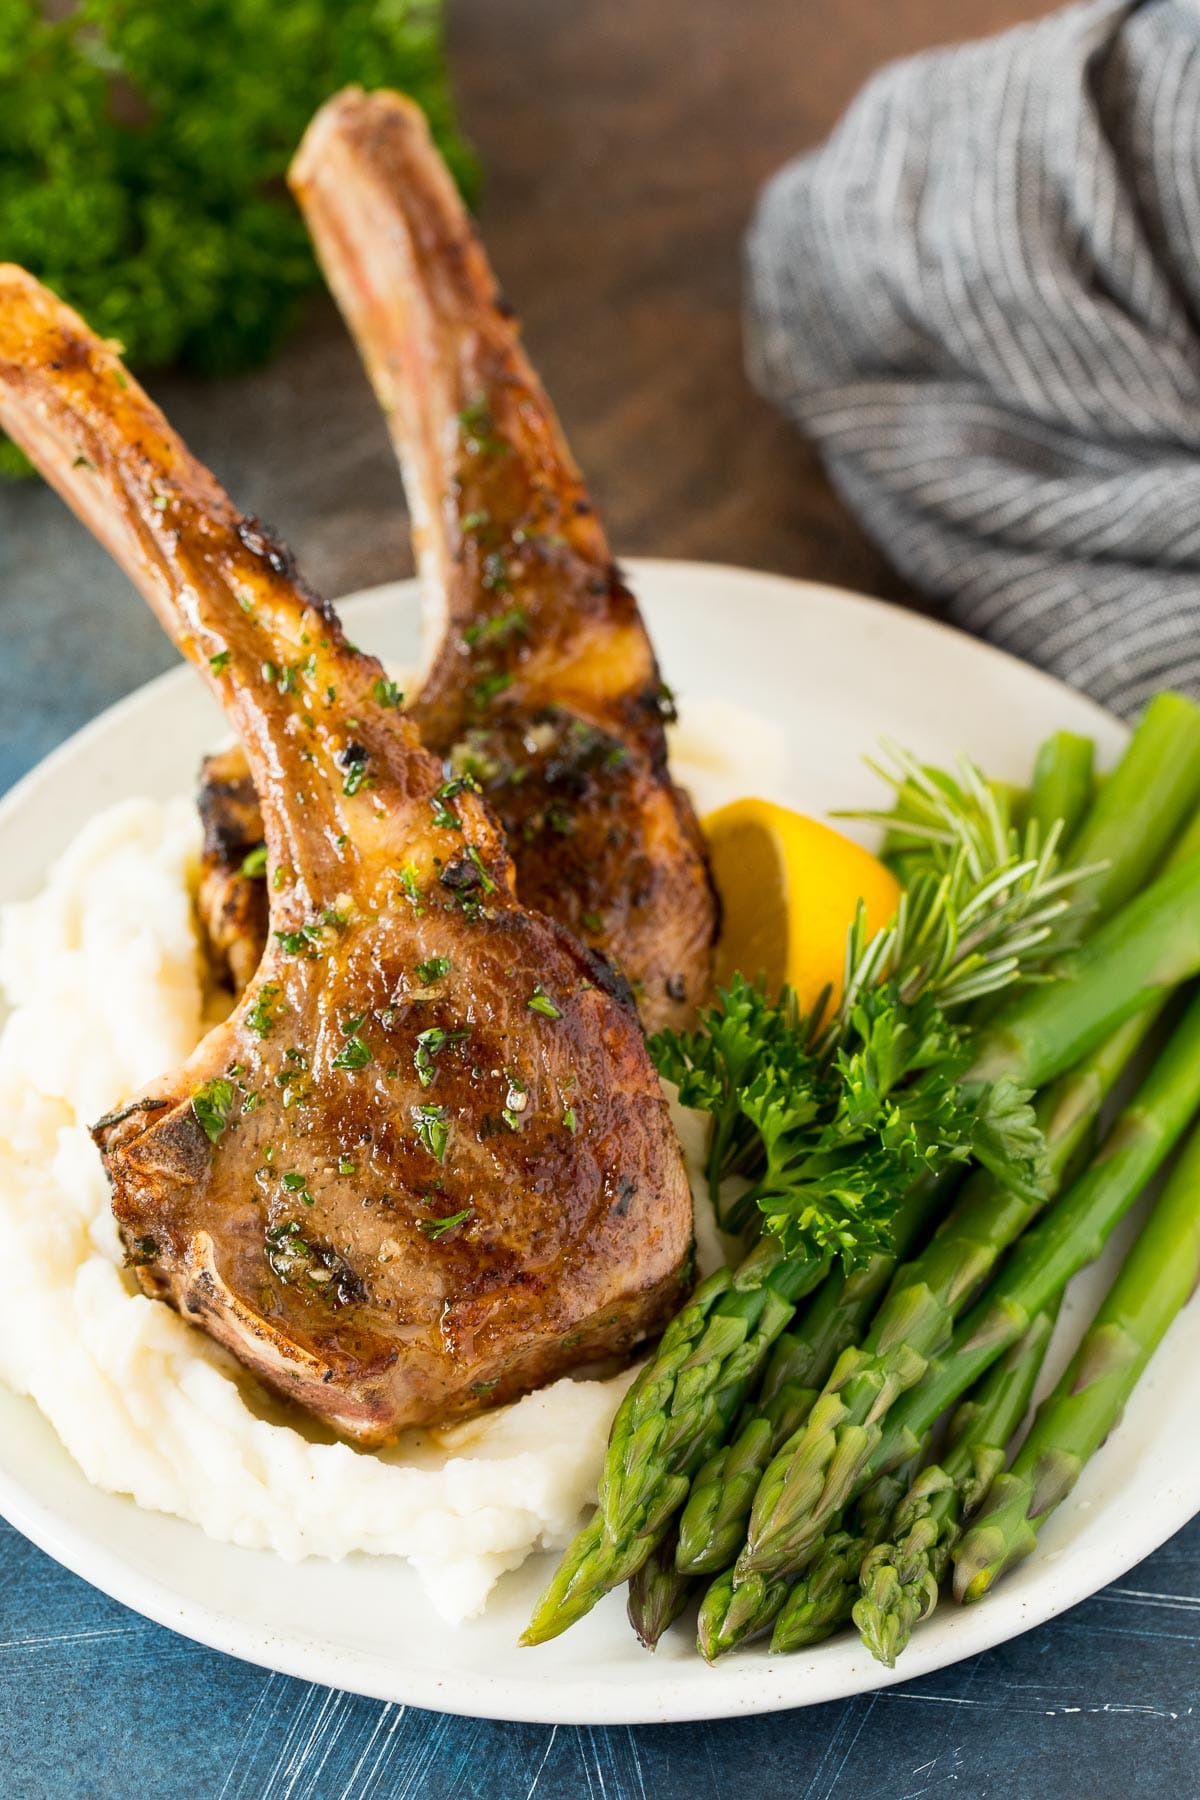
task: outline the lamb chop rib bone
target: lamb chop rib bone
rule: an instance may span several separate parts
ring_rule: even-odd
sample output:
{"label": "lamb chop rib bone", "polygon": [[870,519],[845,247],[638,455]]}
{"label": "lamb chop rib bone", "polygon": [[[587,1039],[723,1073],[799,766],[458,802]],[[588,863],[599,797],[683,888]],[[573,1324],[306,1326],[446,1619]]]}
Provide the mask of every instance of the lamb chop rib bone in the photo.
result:
{"label": "lamb chop rib bone", "polygon": [[631,1010],[605,988],[586,952],[560,928],[516,903],[504,841],[490,808],[471,788],[445,790],[442,769],[392,702],[378,663],[348,646],[334,613],[297,582],[286,552],[236,510],[103,343],[28,274],[0,268],[0,421],[135,580],[171,637],[214,687],[241,737],[262,808],[270,868],[270,936],[262,962],[233,1013],[184,1064],[96,1128],[123,1237],[147,1292],[169,1299],[274,1386],[358,1442],[381,1443],[407,1425],[458,1417],[507,1398],[654,1331],[677,1300],[692,1229],[686,1178],[660,1090]]}
{"label": "lamb chop rib bone", "polygon": [[411,707],[425,744],[476,775],[506,824],[522,901],[560,920],[580,939],[603,952],[631,979],[647,1028],[684,1024],[707,993],[716,908],[691,802],[668,779],[660,676],[636,603],[614,568],[609,547],[548,398],[531,367],[475,231],[419,110],[397,94],[349,89],[318,112],[295,159],[291,179],[329,282],[362,354],[402,463],[426,601],[427,671]]}

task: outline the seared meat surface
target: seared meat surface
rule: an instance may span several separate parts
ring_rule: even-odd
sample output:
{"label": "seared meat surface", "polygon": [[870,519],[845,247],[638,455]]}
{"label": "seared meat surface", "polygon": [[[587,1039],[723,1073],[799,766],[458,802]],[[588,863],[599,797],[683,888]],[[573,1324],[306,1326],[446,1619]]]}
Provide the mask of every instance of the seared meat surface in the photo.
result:
{"label": "seared meat surface", "polygon": [[622,579],[547,396],[530,366],[475,232],[418,109],[396,94],[348,90],[318,113],[298,153],[291,177],[326,275],[362,353],[402,462],[427,604],[429,667],[410,708],[425,744],[480,784],[504,822],[523,902],[557,919],[629,978],[648,1029],[685,1024],[707,991],[717,910],[690,801],[668,778],[663,720],[667,699],[635,601]]}
{"label": "seared meat surface", "polygon": [[236,746],[206,758],[202,766],[199,799],[203,835],[201,876],[197,902],[215,975],[236,994],[247,986],[259,964],[269,931],[262,814],[244,752]]}
{"label": "seared meat surface", "polygon": [[602,968],[565,930],[516,902],[503,835],[487,802],[424,750],[376,661],[350,648],[332,611],[298,583],[286,552],[233,506],[102,342],[29,275],[0,269],[0,421],[126,569],[179,647],[217,691],[243,743],[262,812],[269,872],[268,945],[233,1014],[183,1064],[96,1126],[122,1236],[146,1292],[170,1300],[274,1386],[359,1443],[381,1443],[405,1426],[470,1414],[653,1333],[678,1300],[691,1237],[690,1195],[667,1109],[632,1009],[608,989]]}

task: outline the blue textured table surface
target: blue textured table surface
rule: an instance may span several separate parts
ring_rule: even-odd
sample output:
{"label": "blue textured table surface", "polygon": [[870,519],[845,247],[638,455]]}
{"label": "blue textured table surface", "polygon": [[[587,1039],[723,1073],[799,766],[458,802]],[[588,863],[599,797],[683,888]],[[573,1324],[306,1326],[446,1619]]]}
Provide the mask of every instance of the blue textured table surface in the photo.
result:
{"label": "blue textured table surface", "polygon": [[[480,1800],[724,1800],[743,1793],[759,1800],[891,1800],[952,1790],[962,1795],[1123,1797],[1200,1794],[1200,1525],[1199,1521],[1106,1593],[1003,1648],[918,1682],[840,1704],[751,1720],[676,1727],[602,1730],[505,1725],[442,1717],[318,1689],[214,1654],[141,1619],[60,1568],[7,1527],[0,1528],[0,1795],[18,1800],[354,1800],[480,1796]],[[172,653],[124,582],[43,489],[0,493],[0,715],[4,722],[0,780],[8,783],[87,716],[172,660]]]}

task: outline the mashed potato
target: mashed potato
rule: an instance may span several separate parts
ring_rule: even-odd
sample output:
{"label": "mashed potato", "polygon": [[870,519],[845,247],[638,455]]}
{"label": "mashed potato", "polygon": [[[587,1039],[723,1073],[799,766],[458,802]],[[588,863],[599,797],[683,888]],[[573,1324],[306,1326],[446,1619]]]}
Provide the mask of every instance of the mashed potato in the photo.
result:
{"label": "mashed potato", "polygon": [[[6,909],[0,939],[0,976],[11,1010],[0,1037],[0,1238],[7,1278],[0,1318],[0,1378],[35,1401],[90,1481],[146,1507],[191,1519],[213,1537],[295,1558],[364,1552],[405,1557],[417,1569],[440,1613],[455,1621],[479,1613],[495,1581],[533,1551],[565,1544],[594,1496],[611,1417],[631,1377],[557,1382],[507,1408],[443,1431],[412,1433],[386,1453],[368,1454],[310,1435],[272,1407],[227,1354],[165,1306],[143,1297],[124,1268],[106,1181],[87,1126],[189,1053],[207,1026],[192,906],[200,831],[191,802],[123,802],[94,819],[55,864],[39,897]],[[728,747],[691,772],[703,805],[737,782]],[[739,744],[761,779],[765,745],[721,718],[719,738]],[[720,1254],[710,1222],[699,1219],[702,1258],[711,1267]],[[677,1114],[686,1147],[699,1152],[697,1122]]]}

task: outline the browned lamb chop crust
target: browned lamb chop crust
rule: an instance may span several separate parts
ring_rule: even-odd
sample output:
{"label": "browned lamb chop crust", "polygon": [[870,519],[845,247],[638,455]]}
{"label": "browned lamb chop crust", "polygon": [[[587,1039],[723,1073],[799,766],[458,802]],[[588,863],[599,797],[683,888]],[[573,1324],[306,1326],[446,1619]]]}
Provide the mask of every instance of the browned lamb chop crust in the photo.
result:
{"label": "browned lamb chop crust", "polygon": [[262,813],[244,752],[236,745],[207,757],[202,765],[199,798],[203,840],[197,908],[205,929],[206,945],[215,975],[235,994],[246,988],[259,964],[267,940],[269,912],[265,872]]}
{"label": "browned lamb chop crust", "polygon": [[[316,115],[290,175],[328,279],[366,363],[403,467],[427,604],[428,669],[410,708],[426,745],[480,783],[505,825],[522,901],[556,918],[628,977],[648,1029],[686,1024],[708,989],[717,908],[691,803],[669,778],[663,722],[665,692],[635,600],[614,566],[607,540],[546,394],[528,362],[481,245],[419,110],[396,93],[350,90],[335,97]],[[213,886],[219,909],[231,906],[228,880]],[[218,909],[214,927],[219,937],[229,914]]]}
{"label": "browned lamb chop crust", "polygon": [[383,1443],[403,1427],[468,1415],[654,1333],[678,1300],[692,1233],[690,1199],[678,1145],[633,1010],[607,987],[600,966],[565,930],[516,902],[503,835],[485,799],[446,775],[400,710],[378,663],[349,646],[333,612],[297,582],[286,552],[232,505],[105,345],[30,275],[0,268],[0,422],[128,571],[173,639],[218,694],[243,744],[262,809],[270,875],[268,947],[234,1011],[185,1062],[96,1126],[121,1233],[146,1292],[170,1300],[272,1385],[360,1444]]}

